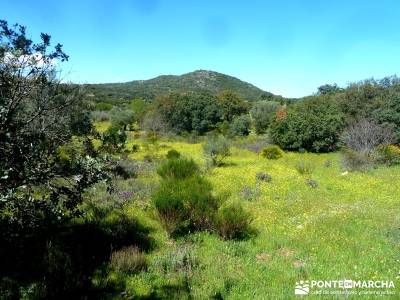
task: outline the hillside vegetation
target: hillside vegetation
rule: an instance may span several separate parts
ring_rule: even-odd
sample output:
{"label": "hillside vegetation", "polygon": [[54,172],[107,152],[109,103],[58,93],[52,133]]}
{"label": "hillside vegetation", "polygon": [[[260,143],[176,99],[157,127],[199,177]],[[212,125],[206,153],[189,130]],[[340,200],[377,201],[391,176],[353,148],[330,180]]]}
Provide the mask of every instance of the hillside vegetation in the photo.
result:
{"label": "hillside vegetation", "polygon": [[94,95],[98,100],[105,101],[109,101],[121,99],[125,99],[142,98],[151,100],[160,95],[167,94],[173,92],[181,93],[188,92],[208,92],[212,94],[216,94],[226,90],[230,90],[238,94],[245,99],[249,101],[261,100],[263,98],[271,98],[275,95],[264,91],[249,83],[243,81],[231,76],[212,71],[199,70],[178,76],[174,75],[164,75],[148,80],[140,80],[122,83],[91,84],[86,86],[88,93]]}

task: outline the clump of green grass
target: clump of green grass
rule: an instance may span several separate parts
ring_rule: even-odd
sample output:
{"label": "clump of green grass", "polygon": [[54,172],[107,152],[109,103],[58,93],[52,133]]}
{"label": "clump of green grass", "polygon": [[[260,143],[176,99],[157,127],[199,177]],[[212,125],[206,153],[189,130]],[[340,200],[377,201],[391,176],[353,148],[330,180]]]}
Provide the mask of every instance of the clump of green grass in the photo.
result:
{"label": "clump of green grass", "polygon": [[295,167],[295,168],[299,174],[304,175],[311,175],[313,172],[315,168],[315,165],[309,161],[304,160],[300,160],[296,162]]}
{"label": "clump of green grass", "polygon": [[116,271],[124,274],[135,273],[139,272],[146,269],[147,263],[145,255],[138,248],[134,246],[129,246],[131,247],[126,247],[116,251],[112,252],[111,256],[110,265]]}

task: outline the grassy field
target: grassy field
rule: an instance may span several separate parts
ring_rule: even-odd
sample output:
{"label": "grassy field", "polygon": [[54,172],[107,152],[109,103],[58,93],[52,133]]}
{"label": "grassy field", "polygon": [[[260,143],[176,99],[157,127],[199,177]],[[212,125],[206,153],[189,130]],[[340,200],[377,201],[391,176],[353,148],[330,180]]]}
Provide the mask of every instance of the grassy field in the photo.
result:
{"label": "grassy field", "polygon": [[[127,294],[145,298],[161,294],[169,298],[222,299],[294,299],[295,282],[301,280],[394,280],[396,295],[391,298],[397,299],[400,288],[400,229],[400,167],[381,167],[365,173],[347,173],[341,166],[339,153],[322,154],[298,153],[287,153],[280,159],[268,160],[251,151],[234,147],[224,166],[205,171],[206,177],[212,182],[216,194],[221,196],[227,201],[240,200],[253,217],[254,237],[240,241],[225,241],[211,233],[194,233],[178,240],[169,238],[158,222],[151,205],[144,205],[152,200],[146,199],[131,203],[127,208],[128,214],[153,229],[150,234],[155,241],[156,247],[146,255],[149,266],[147,271],[123,277]],[[158,146],[151,150],[153,156],[163,157],[168,150],[174,149],[194,159],[204,170],[206,166],[201,143],[190,143],[164,140],[158,142]],[[295,169],[298,162],[306,162],[313,166],[311,174],[302,175]],[[272,182],[257,182],[256,177],[257,172],[267,172],[272,178]],[[150,151],[142,146],[137,153],[130,154],[130,158],[140,160]],[[158,178],[154,171],[138,179],[157,183]],[[135,144],[144,145],[141,140],[135,140],[131,135],[127,148]],[[308,184],[310,178],[317,187]],[[110,279],[119,275],[111,272]]]}

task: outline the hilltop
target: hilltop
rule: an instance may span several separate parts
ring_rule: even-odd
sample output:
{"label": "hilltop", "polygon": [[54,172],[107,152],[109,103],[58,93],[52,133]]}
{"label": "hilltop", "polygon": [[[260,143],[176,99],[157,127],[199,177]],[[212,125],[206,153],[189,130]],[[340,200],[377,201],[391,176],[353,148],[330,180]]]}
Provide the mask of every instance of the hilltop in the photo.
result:
{"label": "hilltop", "polygon": [[212,71],[202,70],[192,72],[181,75],[163,75],[147,80],[138,80],[122,83],[87,84],[88,93],[99,99],[105,100],[141,98],[151,100],[160,95],[172,92],[198,92],[203,91],[215,94],[225,90],[230,90],[237,93],[245,99],[249,101],[255,101],[264,98],[271,98],[275,96],[271,93],[265,91],[249,83],[228,75]]}

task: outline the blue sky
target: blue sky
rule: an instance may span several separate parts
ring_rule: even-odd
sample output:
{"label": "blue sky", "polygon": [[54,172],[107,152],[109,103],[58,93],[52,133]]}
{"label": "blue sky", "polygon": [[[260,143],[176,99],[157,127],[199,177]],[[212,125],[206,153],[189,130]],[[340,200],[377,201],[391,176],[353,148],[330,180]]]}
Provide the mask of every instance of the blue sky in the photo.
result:
{"label": "blue sky", "polygon": [[5,19],[12,23],[17,22],[27,26],[29,34],[35,39],[41,31],[52,35],[53,41],[62,43],[66,52],[70,55],[70,61],[63,66],[64,77],[75,82],[115,82],[151,78],[161,74],[181,74],[198,69],[212,70],[235,76],[268,91],[290,97],[297,97],[311,94],[322,84],[335,82],[342,86],[349,82],[373,77],[377,78],[400,73],[400,1],[396,0],[290,0],[273,1],[217,0],[81,0],[59,1],[29,0],[0,0],[0,19]]}

